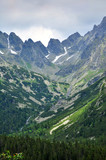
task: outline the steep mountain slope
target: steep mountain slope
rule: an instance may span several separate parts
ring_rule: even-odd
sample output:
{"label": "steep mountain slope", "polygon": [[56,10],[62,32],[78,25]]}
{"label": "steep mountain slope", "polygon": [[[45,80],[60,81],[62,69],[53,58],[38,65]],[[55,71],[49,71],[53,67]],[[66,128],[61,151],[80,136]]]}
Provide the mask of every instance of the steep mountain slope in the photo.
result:
{"label": "steep mountain slope", "polygon": [[52,65],[51,62],[44,56],[48,55],[48,50],[46,48],[40,41],[35,43],[30,39],[26,40],[28,41],[23,42],[15,33],[11,32],[10,35],[9,35],[5,33],[0,32],[0,57],[5,61],[9,63],[17,64],[22,66],[26,67],[27,64],[30,65],[30,69],[38,70],[39,73],[41,68],[43,69],[46,65],[47,66],[51,68]]}
{"label": "steep mountain slope", "polygon": [[30,72],[26,70],[25,69],[15,65],[13,66],[9,65],[7,66],[1,65],[0,68],[0,133],[9,133],[18,130],[27,123],[28,120],[27,120],[30,116],[35,117],[40,113],[45,110],[49,109],[51,105],[53,105],[60,98],[58,97],[63,97],[66,92],[68,87],[69,87],[69,84],[65,84],[58,83],[54,81],[51,81],[47,78],[41,75],[34,72]]}
{"label": "steep mountain slope", "polygon": [[62,41],[62,45],[67,48],[71,48],[73,45],[74,44],[78,41],[77,40],[82,36],[77,32],[71,35],[65,40]]}
{"label": "steep mountain slope", "polygon": [[[82,36],[77,32],[71,35],[65,40],[61,42],[57,39],[50,39],[50,40],[47,47],[44,46],[40,41],[38,42],[34,42],[30,39],[24,42],[14,33],[13,32],[9,35],[5,33],[0,32],[0,58],[1,58],[7,62],[17,64],[22,66],[28,69],[35,71],[39,73],[42,73],[48,76],[51,76],[52,79],[56,79],[58,80],[70,82],[79,81],[79,79],[76,75],[80,75],[80,77],[84,77],[85,74],[90,71],[93,72],[98,72],[102,70],[105,70],[106,62],[106,17],[104,17],[101,23],[97,26],[95,25],[92,31],[90,31],[84,36]],[[63,77],[68,76],[65,78]]]}
{"label": "steep mountain slope", "polygon": [[[0,49],[2,49],[2,50],[7,48],[8,46],[8,40],[7,42],[8,35],[6,33],[2,33],[0,30]],[[1,54],[3,54],[2,52]]]}
{"label": "steep mountain slope", "polygon": [[11,32],[8,38],[8,43],[10,43],[8,47],[10,47],[14,50],[18,52],[21,52],[22,48],[23,42],[15,33]]}
{"label": "steep mountain slope", "polygon": [[51,63],[46,58],[44,54],[38,45],[34,43],[30,38],[27,42],[26,40],[24,44],[23,45],[22,50],[20,54],[20,57],[26,62],[32,65],[32,66],[36,66],[40,68],[41,68],[45,65],[51,66],[50,65]]}
{"label": "steep mountain slope", "polygon": [[50,40],[47,47],[49,53],[47,58],[52,62],[54,63],[56,61],[54,61],[56,57],[64,53],[65,51],[63,46],[59,40],[57,39],[50,39]]}
{"label": "steep mountain slope", "polygon": [[[51,108],[49,109],[55,111],[55,116],[45,121],[37,124],[32,122],[32,124],[30,124],[23,129],[23,134],[29,133],[30,134],[34,136],[38,136],[39,135],[42,137],[46,137],[58,139],[63,140],[63,139],[80,138],[87,138],[93,140],[102,136],[106,134],[106,123],[105,125],[106,119],[106,108],[105,110],[106,104],[106,77],[101,79],[86,89],[81,91],[68,99],[63,101],[59,104],[60,108],[60,110],[58,106],[58,113],[56,110],[58,104],[56,104]],[[46,117],[50,116],[46,114],[45,114],[45,118]],[[44,115],[41,115],[42,118]],[[36,119],[34,120],[38,122]]]}
{"label": "steep mountain slope", "polygon": [[[104,64],[106,67],[106,18],[105,16],[99,26],[94,26],[93,30],[89,32],[83,37],[82,37],[77,33],[71,36],[75,37],[75,39],[71,43],[70,48],[65,48],[68,49],[68,54],[70,54],[70,58],[69,56],[66,60],[64,56],[64,64],[63,62],[64,67],[62,66],[62,69],[57,73],[55,74],[64,76],[64,74],[67,75],[75,71],[82,69],[82,66],[87,65],[88,70],[90,68],[94,69],[93,68],[97,69],[100,68],[100,64]],[[77,36],[74,36],[75,35]],[[69,41],[69,38],[68,39]],[[66,61],[68,62],[65,62]]]}
{"label": "steep mountain slope", "polygon": [[[55,137],[60,139],[64,137],[64,139],[77,138],[82,137],[84,138],[95,139],[101,136],[106,134],[106,123],[105,125],[106,119],[106,108],[105,110],[106,104],[106,78],[97,82],[93,85],[88,88],[87,89],[80,92],[80,96],[74,103],[73,107],[77,108],[63,121],[58,123],[63,123],[59,129],[58,127],[55,131]],[[58,125],[60,124],[56,124],[56,127],[60,126]],[[62,131],[65,130],[64,132]],[[52,130],[53,132],[53,129]]]}

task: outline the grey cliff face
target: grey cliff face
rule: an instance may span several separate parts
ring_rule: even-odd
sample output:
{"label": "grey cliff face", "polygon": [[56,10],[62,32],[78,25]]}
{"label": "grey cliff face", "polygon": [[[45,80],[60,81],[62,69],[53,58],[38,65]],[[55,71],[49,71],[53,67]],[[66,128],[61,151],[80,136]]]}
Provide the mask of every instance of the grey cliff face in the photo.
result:
{"label": "grey cliff face", "polygon": [[48,51],[53,54],[58,55],[64,53],[64,48],[61,43],[58,39],[50,39],[50,40],[47,47]]}
{"label": "grey cliff face", "polygon": [[20,55],[25,61],[31,64],[36,65],[38,66],[36,67],[42,68],[46,63],[46,65],[50,65],[50,63],[45,57],[42,51],[39,46],[35,44],[37,43],[34,43],[30,38],[27,42],[26,40],[25,43],[23,45],[22,51]]}
{"label": "grey cliff face", "polygon": [[16,51],[20,51],[22,48],[23,42],[15,33],[11,32],[9,36],[10,45],[14,48],[12,49],[15,49]]}

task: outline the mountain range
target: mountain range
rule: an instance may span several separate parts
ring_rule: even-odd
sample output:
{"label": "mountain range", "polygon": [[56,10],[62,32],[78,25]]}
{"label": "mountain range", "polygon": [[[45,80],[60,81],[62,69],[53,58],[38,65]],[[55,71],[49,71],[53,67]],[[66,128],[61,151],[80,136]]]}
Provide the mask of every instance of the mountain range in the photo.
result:
{"label": "mountain range", "polygon": [[40,41],[35,42],[31,39],[29,39],[24,42],[16,34],[12,32],[8,35],[7,33],[0,32],[0,111],[0,134],[6,133],[7,134],[29,134],[33,136],[39,136],[60,139],[68,139],[78,137],[94,139],[105,134],[106,133],[105,126],[106,114],[105,110],[106,104],[106,37],[106,18],[105,16],[99,25],[94,25],[93,29],[83,36],[82,36],[77,32],[71,35],[66,39],[61,42],[57,39],[50,39],[46,48]]}

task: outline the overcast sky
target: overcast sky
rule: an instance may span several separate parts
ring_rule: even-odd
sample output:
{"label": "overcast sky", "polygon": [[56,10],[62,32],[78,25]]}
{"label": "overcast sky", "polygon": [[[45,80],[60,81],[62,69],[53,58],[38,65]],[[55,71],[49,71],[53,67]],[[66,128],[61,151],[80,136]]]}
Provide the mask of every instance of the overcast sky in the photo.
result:
{"label": "overcast sky", "polygon": [[6,32],[9,34],[10,32],[14,32],[21,37],[23,41],[29,38],[31,38],[35,41],[41,40],[46,46],[50,38],[57,38],[61,40],[62,40],[66,38],[70,35],[77,31],[82,35],[83,35],[87,32],[92,29],[94,24],[99,24],[104,16],[106,16],[106,0],[0,0],[0,29],[2,32]]}

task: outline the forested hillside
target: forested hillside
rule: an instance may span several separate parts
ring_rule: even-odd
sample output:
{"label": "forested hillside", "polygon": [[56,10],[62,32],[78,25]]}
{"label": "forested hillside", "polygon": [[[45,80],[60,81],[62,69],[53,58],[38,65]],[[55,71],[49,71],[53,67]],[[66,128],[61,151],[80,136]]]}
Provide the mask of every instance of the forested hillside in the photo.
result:
{"label": "forested hillside", "polygon": [[[28,134],[32,136],[37,137],[37,136],[60,140],[70,140],[71,138],[76,139],[80,139],[85,138],[93,140],[96,140],[106,134],[106,123],[105,125],[106,119],[106,114],[105,110],[106,102],[106,78],[103,77],[95,83],[86,89],[79,92],[67,99],[62,99],[57,102],[52,108],[48,109],[48,111],[46,110],[33,121],[26,125],[23,129],[19,134],[23,135]],[[49,114],[51,113],[51,117],[49,117],[50,115]]]}
{"label": "forested hillside", "polygon": [[69,86],[69,84],[67,83],[61,83],[53,81],[50,81],[50,79],[43,76],[34,72],[29,72],[29,71],[25,69],[15,65],[13,66],[6,66],[2,65],[4,66],[0,66],[0,133],[11,133],[15,131],[19,131],[23,126],[27,124],[30,119],[31,118],[35,119],[37,115],[38,115],[44,111],[44,110],[48,110],[51,106],[52,105],[56,103],[59,98],[60,97],[64,97],[65,93],[66,93]]}
{"label": "forested hillside", "polygon": [[[76,141],[77,142],[73,143],[70,140],[68,143],[56,141],[42,140],[40,138],[36,139],[37,140],[27,137],[12,137],[0,136],[0,153],[5,153],[6,150],[9,150],[11,154],[11,155],[15,155],[15,153],[22,153],[24,158],[22,159],[25,160],[65,160],[70,160],[68,159],[75,160],[105,160],[106,157],[105,150],[106,149],[104,145],[102,145],[102,146],[96,143],[87,141],[88,142],[80,142],[80,143]],[[2,160],[4,160],[3,158]]]}

